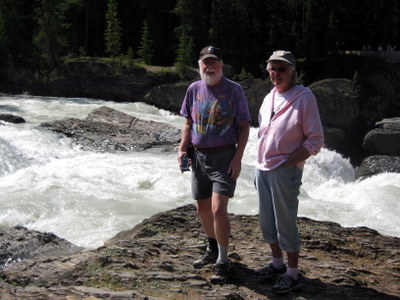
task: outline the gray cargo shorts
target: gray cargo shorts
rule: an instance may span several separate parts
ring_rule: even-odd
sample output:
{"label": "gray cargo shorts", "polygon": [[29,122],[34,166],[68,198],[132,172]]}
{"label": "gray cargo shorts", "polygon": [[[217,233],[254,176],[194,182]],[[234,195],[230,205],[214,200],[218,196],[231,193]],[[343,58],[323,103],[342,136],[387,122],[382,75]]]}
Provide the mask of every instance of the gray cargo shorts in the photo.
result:
{"label": "gray cargo shorts", "polygon": [[213,193],[218,193],[231,198],[233,197],[236,186],[236,180],[232,180],[231,176],[228,172],[229,165],[234,156],[236,149],[232,147],[231,149],[227,149],[216,152],[210,152],[194,151],[192,159],[192,179],[191,183],[192,191],[192,197],[196,200],[203,200],[211,197]]}

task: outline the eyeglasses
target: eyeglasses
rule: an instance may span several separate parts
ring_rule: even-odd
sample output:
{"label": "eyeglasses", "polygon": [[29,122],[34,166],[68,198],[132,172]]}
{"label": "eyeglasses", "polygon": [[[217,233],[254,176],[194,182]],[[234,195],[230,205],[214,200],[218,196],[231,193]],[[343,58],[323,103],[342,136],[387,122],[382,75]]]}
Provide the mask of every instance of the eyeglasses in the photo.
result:
{"label": "eyeglasses", "polygon": [[277,68],[273,67],[269,67],[271,68],[267,68],[268,73],[269,72],[273,71],[275,72],[282,73],[286,71],[287,69],[288,68],[281,67]]}

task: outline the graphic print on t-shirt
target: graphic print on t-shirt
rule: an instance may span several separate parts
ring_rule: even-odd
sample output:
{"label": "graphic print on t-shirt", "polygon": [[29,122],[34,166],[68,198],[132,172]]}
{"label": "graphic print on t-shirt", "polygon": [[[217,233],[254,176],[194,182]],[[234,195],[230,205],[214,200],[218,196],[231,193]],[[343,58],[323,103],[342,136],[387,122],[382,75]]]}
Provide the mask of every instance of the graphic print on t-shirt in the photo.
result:
{"label": "graphic print on t-shirt", "polygon": [[224,96],[218,96],[218,99],[209,94],[209,98],[203,98],[203,96],[199,94],[196,95],[196,100],[193,106],[193,110],[195,118],[194,119],[195,126],[194,127],[195,134],[211,135],[215,137],[222,137],[227,131],[233,123],[233,108],[232,101],[226,101]]}

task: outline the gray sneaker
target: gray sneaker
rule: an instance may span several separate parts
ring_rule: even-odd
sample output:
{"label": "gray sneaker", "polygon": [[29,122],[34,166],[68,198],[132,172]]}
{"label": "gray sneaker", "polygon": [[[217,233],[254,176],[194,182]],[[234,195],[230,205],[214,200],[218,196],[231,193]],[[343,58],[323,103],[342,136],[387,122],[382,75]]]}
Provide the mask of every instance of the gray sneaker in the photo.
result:
{"label": "gray sneaker", "polygon": [[214,274],[210,279],[211,283],[214,284],[223,284],[227,282],[229,276],[230,268],[230,263],[229,261],[226,263],[218,263],[215,265],[214,266],[213,270]]}
{"label": "gray sneaker", "polygon": [[296,280],[292,278],[286,274],[285,274],[278,278],[278,279],[272,289],[273,292],[279,294],[285,294],[291,291],[295,291],[299,289],[301,285],[299,280]]}
{"label": "gray sneaker", "polygon": [[278,269],[273,266],[272,262],[271,261],[268,265],[262,268],[255,270],[255,273],[259,275],[264,277],[266,279],[270,279],[274,277],[274,276],[278,274],[282,274],[286,272],[286,266],[285,264],[282,268]]}
{"label": "gray sneaker", "polygon": [[205,255],[197,260],[193,262],[193,267],[196,268],[201,268],[209,264],[214,264],[216,261],[218,257],[218,253],[207,251]]}

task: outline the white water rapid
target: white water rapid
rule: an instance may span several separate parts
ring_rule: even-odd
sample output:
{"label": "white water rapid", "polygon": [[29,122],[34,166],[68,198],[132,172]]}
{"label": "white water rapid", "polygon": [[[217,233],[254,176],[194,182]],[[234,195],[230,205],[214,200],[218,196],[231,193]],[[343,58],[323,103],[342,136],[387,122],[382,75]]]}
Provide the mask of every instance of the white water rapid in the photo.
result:
{"label": "white water rapid", "polygon": [[[151,150],[140,152],[99,153],[83,151],[69,139],[39,127],[42,122],[72,117],[83,118],[94,109],[105,105],[143,119],[165,122],[180,128],[183,121],[181,117],[142,103],[118,103],[93,99],[41,97],[22,95],[0,95],[0,114],[8,113],[21,116],[27,121],[23,124],[12,124],[0,121],[0,228],[22,225],[35,230],[51,232],[79,246],[93,248],[97,247],[120,231],[131,228],[144,219],[157,213],[191,203],[190,176],[188,172],[181,175],[176,162],[176,153],[157,153]],[[345,226],[368,226],[385,235],[400,236],[400,174],[392,173],[381,174],[362,181],[354,181],[354,171],[349,162],[337,153],[323,149],[317,156],[309,159],[305,167],[300,197],[299,215],[319,220],[333,221]],[[239,179],[235,196],[230,202],[228,211],[237,214],[258,214],[258,205],[253,182],[256,136],[257,129],[253,128],[243,161],[242,173]]]}

